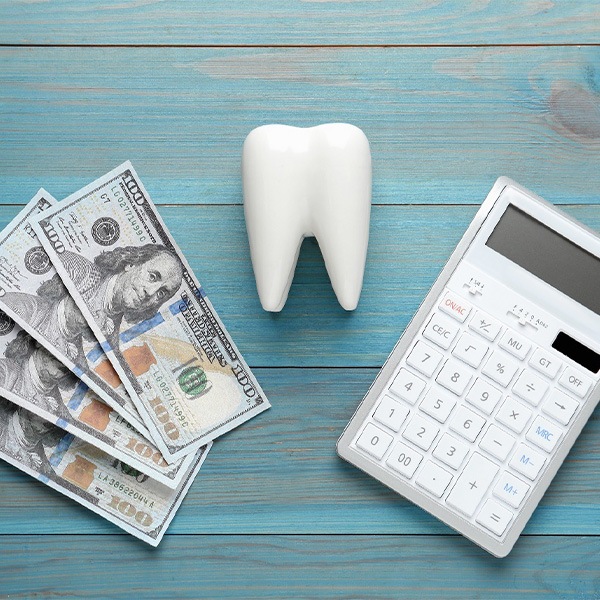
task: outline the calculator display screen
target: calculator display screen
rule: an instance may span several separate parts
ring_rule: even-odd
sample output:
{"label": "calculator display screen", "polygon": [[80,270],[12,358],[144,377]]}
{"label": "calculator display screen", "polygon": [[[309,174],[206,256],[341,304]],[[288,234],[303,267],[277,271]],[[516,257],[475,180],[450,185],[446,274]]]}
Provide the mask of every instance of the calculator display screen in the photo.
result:
{"label": "calculator display screen", "polygon": [[508,206],[487,241],[486,245],[594,312],[600,315],[600,259],[572,242],[513,205]]}

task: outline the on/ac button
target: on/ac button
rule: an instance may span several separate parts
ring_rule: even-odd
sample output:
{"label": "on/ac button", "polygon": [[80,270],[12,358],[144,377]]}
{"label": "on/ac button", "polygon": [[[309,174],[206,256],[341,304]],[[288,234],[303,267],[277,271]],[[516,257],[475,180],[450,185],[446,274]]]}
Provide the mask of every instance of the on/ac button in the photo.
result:
{"label": "on/ac button", "polygon": [[462,323],[466,320],[471,311],[471,306],[458,296],[451,292],[448,292],[442,301],[439,306],[440,310],[451,316]]}

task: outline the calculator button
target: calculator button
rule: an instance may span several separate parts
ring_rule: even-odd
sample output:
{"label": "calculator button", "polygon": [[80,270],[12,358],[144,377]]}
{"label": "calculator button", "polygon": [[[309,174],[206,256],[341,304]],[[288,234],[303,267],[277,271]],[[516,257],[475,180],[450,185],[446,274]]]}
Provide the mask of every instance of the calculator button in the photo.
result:
{"label": "calculator button", "polygon": [[468,333],[464,333],[459,340],[452,352],[452,354],[475,369],[478,368],[489,348],[487,344],[480,339]]}
{"label": "calculator button", "polygon": [[592,384],[591,380],[572,367],[567,367],[563,372],[559,379],[559,384],[565,388],[571,391],[581,398],[584,398]]}
{"label": "calculator button", "polygon": [[486,422],[485,419],[476,414],[462,405],[458,407],[458,408],[449,424],[450,429],[469,441],[474,442]]}
{"label": "calculator button", "polygon": [[486,414],[490,415],[502,397],[502,392],[481,378],[477,378],[467,394],[465,399],[470,404],[479,409]]}
{"label": "calculator button", "polygon": [[441,385],[455,394],[460,396],[464,391],[468,385],[471,379],[471,371],[455,360],[449,359],[442,368],[435,380]]}
{"label": "calculator button", "polygon": [[532,412],[522,404],[515,400],[509,397],[501,407],[496,416],[496,419],[516,433],[521,433],[524,429],[531,418]]}
{"label": "calculator button", "polygon": [[510,382],[519,368],[520,363],[501,351],[494,351],[486,363],[486,364],[482,370],[483,373],[505,388]]}
{"label": "calculator button", "polygon": [[526,435],[526,439],[547,452],[551,452],[555,447],[559,440],[562,434],[562,432],[559,427],[542,417],[538,416],[534,421]]}
{"label": "calculator button", "polygon": [[520,375],[512,389],[515,395],[527,401],[534,406],[538,405],[548,389],[547,383],[531,371],[526,369]]}
{"label": "calculator button", "polygon": [[437,445],[433,452],[433,456],[448,466],[455,470],[458,469],[466,457],[469,451],[469,446],[458,440],[448,434],[444,434]]}
{"label": "calculator button", "polygon": [[459,327],[455,321],[439,313],[435,313],[426,327],[423,332],[423,336],[444,349],[448,349],[451,345],[459,331]]}
{"label": "calculator button", "polygon": [[482,438],[479,444],[481,448],[499,460],[502,461],[506,460],[516,441],[514,437],[494,425],[490,425],[487,431]]}
{"label": "calculator button", "polygon": [[404,438],[410,441],[420,448],[426,451],[430,448],[434,440],[437,436],[439,432],[439,428],[433,424],[430,420],[427,420],[417,415],[409,423],[402,434]]}
{"label": "calculator button", "polygon": [[531,348],[531,343],[529,342],[523,337],[517,334],[511,330],[507,330],[501,338],[499,342],[499,346],[511,354],[522,360],[525,358]]}
{"label": "calculator button", "polygon": [[531,487],[507,471],[504,471],[494,488],[493,495],[514,508],[518,508]]}
{"label": "calculator button", "polygon": [[410,404],[415,404],[426,387],[426,382],[414,375],[409,371],[405,369],[400,369],[399,373],[396,376],[390,388],[392,392]]}
{"label": "calculator button", "polygon": [[416,480],[416,484],[428,491],[437,497],[441,497],[452,480],[452,475],[432,461],[427,461],[421,470]]}
{"label": "calculator button", "polygon": [[505,531],[513,516],[512,512],[493,500],[487,500],[478,515],[476,521],[490,531],[500,537]]}
{"label": "calculator button", "polygon": [[499,469],[495,464],[478,453],[473,453],[469,461],[456,482],[446,501],[449,505],[461,512],[470,517],[474,514],[477,507],[489,488],[497,474]]}
{"label": "calculator button", "polygon": [[538,348],[533,354],[529,361],[529,365],[541,373],[552,379],[556,376],[562,365],[562,363],[552,355]]}
{"label": "calculator button", "polygon": [[379,460],[383,457],[393,440],[393,437],[389,434],[380,429],[371,423],[368,423],[355,443],[358,447]]}
{"label": "calculator button", "polygon": [[477,311],[469,324],[469,328],[491,341],[494,341],[502,329],[502,324],[481,311]]}
{"label": "calculator button", "polygon": [[456,400],[434,387],[428,391],[420,405],[420,409],[427,414],[439,422],[444,423],[447,419],[454,406],[456,405]]}
{"label": "calculator button", "polygon": [[405,477],[409,479],[413,476],[422,459],[422,455],[406,445],[399,442],[394,448],[385,463],[391,468]]}
{"label": "calculator button", "polygon": [[407,364],[411,366],[421,373],[429,377],[431,377],[439,365],[443,357],[443,355],[426,344],[419,340],[409,355],[406,360]]}
{"label": "calculator button", "polygon": [[409,413],[409,409],[397,402],[389,396],[385,395],[373,415],[373,419],[386,426],[395,432],[399,431],[401,426],[405,420]]}
{"label": "calculator button", "polygon": [[444,298],[440,304],[439,309],[457,320],[461,323],[464,323],[471,311],[471,305],[464,301],[462,298],[451,292],[447,292]]}
{"label": "calculator button", "polygon": [[555,420],[563,425],[568,425],[580,404],[576,400],[557,390],[553,390],[548,398],[544,403],[541,410]]}
{"label": "calculator button", "polygon": [[538,475],[545,463],[545,457],[541,454],[535,451],[525,444],[521,443],[517,449],[509,463],[509,466],[529,479],[533,481]]}

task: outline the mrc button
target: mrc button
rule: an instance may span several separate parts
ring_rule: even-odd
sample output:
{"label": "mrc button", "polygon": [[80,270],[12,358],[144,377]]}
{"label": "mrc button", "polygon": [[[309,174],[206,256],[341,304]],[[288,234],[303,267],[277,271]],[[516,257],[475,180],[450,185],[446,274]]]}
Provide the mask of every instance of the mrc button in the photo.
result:
{"label": "mrc button", "polygon": [[444,297],[442,301],[439,305],[440,310],[456,319],[460,322],[463,323],[471,312],[471,306],[460,297],[449,291]]}

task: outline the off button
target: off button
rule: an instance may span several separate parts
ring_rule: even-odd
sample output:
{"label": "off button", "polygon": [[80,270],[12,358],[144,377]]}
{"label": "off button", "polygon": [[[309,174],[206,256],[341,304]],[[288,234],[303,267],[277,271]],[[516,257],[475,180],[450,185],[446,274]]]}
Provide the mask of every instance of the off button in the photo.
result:
{"label": "off button", "polygon": [[460,297],[451,292],[448,292],[443,299],[439,306],[439,309],[451,316],[463,324],[471,312],[471,306]]}

